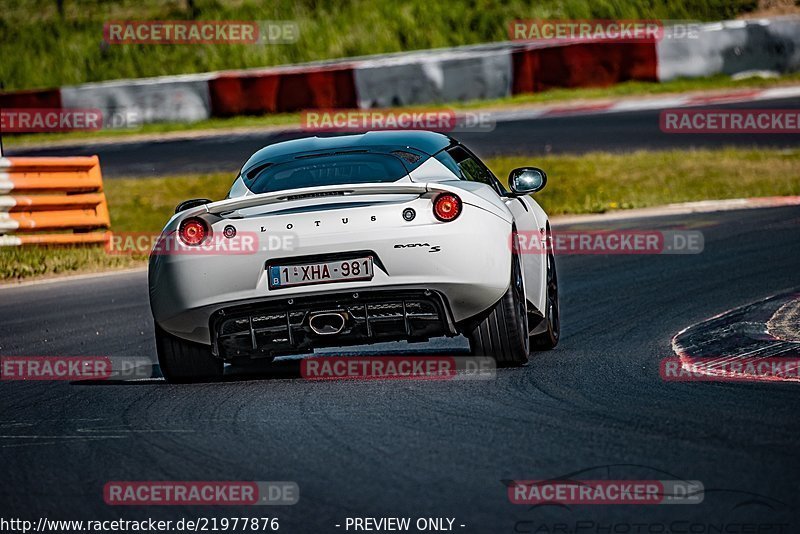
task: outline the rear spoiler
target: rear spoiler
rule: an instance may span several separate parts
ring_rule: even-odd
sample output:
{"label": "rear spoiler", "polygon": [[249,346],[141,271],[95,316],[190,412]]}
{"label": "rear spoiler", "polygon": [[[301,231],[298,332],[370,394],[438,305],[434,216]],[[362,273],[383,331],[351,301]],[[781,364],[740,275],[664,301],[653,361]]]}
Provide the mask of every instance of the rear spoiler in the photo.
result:
{"label": "rear spoiler", "polygon": [[450,191],[451,190],[434,183],[417,183],[405,182],[399,183],[393,182],[382,184],[359,184],[326,186],[285,190],[277,192],[264,193],[228,199],[208,204],[198,208],[199,214],[204,212],[217,215],[243,209],[268,205],[288,201],[293,197],[310,199],[314,197],[339,196],[346,197],[364,195],[391,194],[416,194],[420,195],[430,192]]}

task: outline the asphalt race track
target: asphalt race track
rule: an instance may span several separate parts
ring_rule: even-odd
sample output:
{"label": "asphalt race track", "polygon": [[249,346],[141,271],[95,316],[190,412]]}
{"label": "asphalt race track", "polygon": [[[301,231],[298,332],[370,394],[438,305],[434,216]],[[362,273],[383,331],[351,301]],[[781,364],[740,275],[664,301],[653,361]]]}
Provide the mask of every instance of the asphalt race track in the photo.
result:
{"label": "asphalt race track", "polygon": [[[641,111],[521,119],[498,121],[494,131],[454,134],[482,157],[513,154],[582,153],[593,151],[619,152],[640,149],[658,150],[696,148],[717,148],[725,146],[762,147],[796,147],[797,134],[667,134],[659,129],[659,109]],[[185,139],[157,140],[142,142],[83,144],[36,149],[6,148],[6,156],[58,156],[99,155],[104,177],[143,177],[223,171],[235,173],[252,153],[269,144],[295,137],[308,136],[308,132],[280,132],[272,130],[262,132],[226,134],[189,140]],[[791,98],[701,107],[704,108],[777,109],[800,109],[800,98]]]}
{"label": "asphalt race track", "polygon": [[[684,327],[731,308],[800,286],[800,207],[786,207],[624,221],[625,228],[685,228],[704,231],[705,251],[698,255],[559,256],[563,319],[562,342],[555,351],[538,354],[525,369],[501,370],[494,381],[308,381],[295,377],[296,361],[283,361],[266,370],[231,374],[221,383],[170,386],[159,379],[120,383],[7,382],[0,385],[0,463],[3,469],[0,509],[24,518],[85,519],[263,516],[280,518],[282,532],[343,532],[346,516],[451,517],[457,533],[558,532],[553,525],[566,524],[564,532],[743,532],[741,524],[768,525],[757,532],[800,532],[799,487],[800,396],[795,384],[666,383],[659,378],[659,360],[671,355],[670,338]],[[0,355],[73,355],[154,356],[145,272],[130,273],[0,289]],[[301,500],[295,506],[238,508],[110,507],[103,502],[102,485],[113,480],[202,480],[297,481]],[[642,506],[530,506],[510,504],[503,480],[560,478],[700,480],[706,490],[701,504]],[[458,351],[464,344],[439,342],[434,348]],[[426,350],[426,346],[396,345],[392,351]],[[713,526],[734,524],[734,530],[712,531]]]}

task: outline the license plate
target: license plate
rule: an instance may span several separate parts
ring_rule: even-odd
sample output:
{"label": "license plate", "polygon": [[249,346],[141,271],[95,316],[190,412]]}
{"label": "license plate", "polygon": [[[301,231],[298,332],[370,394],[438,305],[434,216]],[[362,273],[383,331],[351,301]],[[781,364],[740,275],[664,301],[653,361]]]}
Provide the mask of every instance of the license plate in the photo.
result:
{"label": "license plate", "polygon": [[269,285],[270,289],[333,282],[338,282],[364,280],[371,280],[373,276],[373,263],[372,256],[352,259],[293,265],[269,266]]}

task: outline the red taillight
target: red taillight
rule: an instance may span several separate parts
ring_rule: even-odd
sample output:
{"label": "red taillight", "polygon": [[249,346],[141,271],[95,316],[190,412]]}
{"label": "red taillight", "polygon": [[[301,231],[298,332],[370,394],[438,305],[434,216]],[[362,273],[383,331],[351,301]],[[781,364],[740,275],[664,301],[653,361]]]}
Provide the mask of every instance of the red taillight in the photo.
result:
{"label": "red taillight", "polygon": [[189,218],[182,222],[179,229],[179,237],[183,243],[189,246],[196,246],[202,243],[208,234],[208,228],[206,223],[202,219],[196,218]]}
{"label": "red taillight", "polygon": [[435,217],[439,220],[445,222],[451,221],[455,219],[460,215],[462,208],[462,204],[460,198],[453,194],[445,193],[438,195],[434,201],[433,210]]}

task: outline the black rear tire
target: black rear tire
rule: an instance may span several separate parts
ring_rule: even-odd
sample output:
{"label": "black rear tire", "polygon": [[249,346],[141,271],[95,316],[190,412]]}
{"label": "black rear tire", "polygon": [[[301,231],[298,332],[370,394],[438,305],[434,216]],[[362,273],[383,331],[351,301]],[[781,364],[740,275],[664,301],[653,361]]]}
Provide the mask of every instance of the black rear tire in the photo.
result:
{"label": "black rear tire", "polygon": [[156,346],[161,373],[168,382],[175,383],[184,383],[215,380],[221,378],[223,374],[224,364],[222,360],[212,355],[210,346],[188,341],[169,334],[156,325],[155,330]]}
{"label": "black rear tire", "polygon": [[557,274],[555,260],[552,245],[552,238],[550,229],[548,227],[547,234],[548,239],[547,268],[547,293],[545,315],[545,320],[546,330],[539,334],[534,335],[530,337],[530,346],[532,350],[543,351],[555,348],[560,338],[560,317]]}
{"label": "black rear tire", "polygon": [[519,259],[515,254],[512,258],[511,280],[510,287],[501,299],[488,314],[467,336],[470,342],[471,353],[476,356],[488,356],[494,358],[498,367],[511,367],[524,365],[528,361],[529,353],[529,344],[525,293]]}

